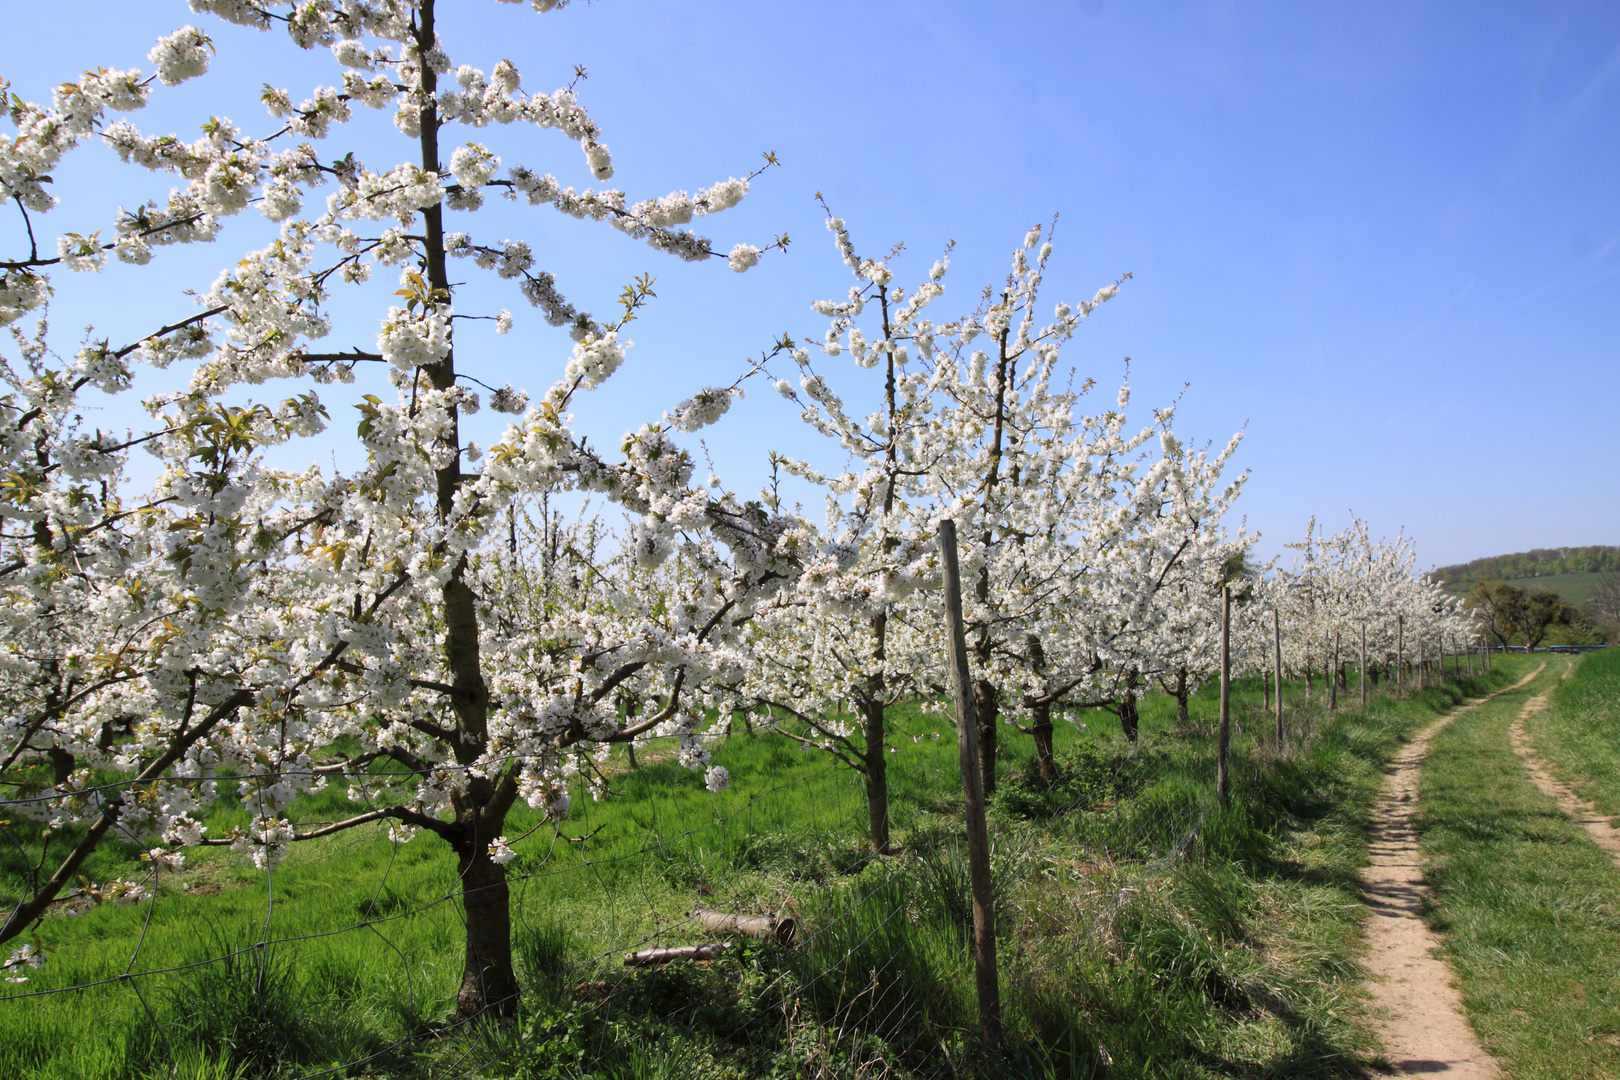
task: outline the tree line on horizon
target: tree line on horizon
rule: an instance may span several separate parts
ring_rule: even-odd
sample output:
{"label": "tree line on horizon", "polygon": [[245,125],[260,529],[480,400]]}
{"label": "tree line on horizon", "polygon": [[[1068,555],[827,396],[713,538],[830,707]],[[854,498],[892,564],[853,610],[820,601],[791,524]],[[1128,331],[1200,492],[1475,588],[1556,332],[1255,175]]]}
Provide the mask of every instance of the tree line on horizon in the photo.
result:
{"label": "tree line on horizon", "polygon": [[1441,567],[1434,572],[1438,580],[1447,585],[1468,584],[1479,581],[1509,580],[1577,573],[1620,573],[1620,546],[1606,545],[1548,548],[1481,558],[1464,563]]}

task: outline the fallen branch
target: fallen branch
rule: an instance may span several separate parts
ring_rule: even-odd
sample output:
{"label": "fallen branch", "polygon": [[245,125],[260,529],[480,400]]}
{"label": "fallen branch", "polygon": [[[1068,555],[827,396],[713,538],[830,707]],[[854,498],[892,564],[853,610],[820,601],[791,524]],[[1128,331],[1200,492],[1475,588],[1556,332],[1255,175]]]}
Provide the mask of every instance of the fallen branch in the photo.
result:
{"label": "fallen branch", "polygon": [[627,954],[624,961],[625,967],[636,967],[655,966],[682,959],[707,960],[714,959],[731,946],[729,942],[701,945],[649,950]]}

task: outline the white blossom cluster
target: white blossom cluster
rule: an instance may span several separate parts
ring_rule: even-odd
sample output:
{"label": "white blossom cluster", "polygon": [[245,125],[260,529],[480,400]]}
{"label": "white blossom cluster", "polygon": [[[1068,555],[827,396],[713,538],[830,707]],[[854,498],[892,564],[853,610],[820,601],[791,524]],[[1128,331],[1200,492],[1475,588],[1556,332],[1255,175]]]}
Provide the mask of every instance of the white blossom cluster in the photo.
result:
{"label": "white blossom cluster", "polygon": [[[289,38],[335,64],[327,84],[294,94],[267,71],[262,132],[225,117],[203,117],[195,135],[152,134],[119,115],[224,61],[207,31],[186,25],[149,47],[156,74],[98,68],[58,87],[48,105],[15,100],[0,140],[0,195],[22,208],[37,243],[0,259],[0,320],[14,339],[0,354],[0,565],[0,800],[7,815],[85,828],[84,837],[0,925],[0,942],[15,936],[73,879],[73,868],[106,836],[141,843],[153,872],[176,866],[186,846],[226,845],[269,873],[302,836],[285,814],[297,797],[340,779],[358,809],[335,829],[381,821],[400,842],[431,831],[487,875],[514,857],[502,823],[519,798],[563,828],[573,793],[606,791],[603,752],[615,742],[668,738],[712,792],[730,784],[704,728],[745,665],[735,626],[794,572],[778,542],[797,521],[693,482],[691,455],[672,439],[718,421],[741,388],[705,388],[601,454],[570,428],[575,395],[605,391],[630,354],[621,326],[573,307],[524,239],[478,238],[476,212],[490,192],[552,205],[691,260],[715,253],[683,225],[738,204],[749,179],[637,202],[618,191],[584,193],[506,160],[538,151],[539,129],[555,129],[580,146],[591,182],[612,178],[611,155],[574,87],[529,94],[510,62],[482,69],[450,60],[451,12],[433,0],[191,0],[192,12]],[[92,334],[61,359],[44,318],[54,290],[117,259],[147,265],[165,245],[219,241],[222,221],[253,206],[279,227],[271,244],[229,256],[195,308],[160,313],[144,336],[120,343]],[[479,318],[507,333],[512,315],[463,312],[445,260],[459,257],[513,287],[573,338],[560,354],[537,338],[552,385],[475,392]],[[176,178],[167,200],[75,209],[76,232],[51,233],[53,173],[67,154],[110,150],[109,164]],[[274,469],[265,451],[327,428],[321,385],[366,380],[342,468]],[[135,393],[143,368],[186,364],[186,384],[145,398],[145,429],[111,434],[86,423],[85,392]],[[330,345],[333,291],[366,283],[378,266],[400,289],[365,339]],[[597,525],[530,517],[553,493],[614,501],[634,519],[634,536],[596,545]],[[394,160],[365,165],[340,139],[362,109],[391,109],[402,144]],[[460,423],[486,403],[512,421],[491,447],[471,443]],[[250,822],[219,836],[203,823],[223,791],[250,809]],[[101,885],[107,903],[134,903],[154,895],[150,881]],[[131,482],[130,453],[155,459],[157,479],[143,488]]]}
{"label": "white blossom cluster", "polygon": [[46,960],[46,953],[35,943],[26,943],[20,947],[12,951],[4,963],[0,965],[0,970],[5,972],[5,982],[10,983],[23,983],[28,981],[29,976],[21,973],[27,970],[38,970],[44,967]]}

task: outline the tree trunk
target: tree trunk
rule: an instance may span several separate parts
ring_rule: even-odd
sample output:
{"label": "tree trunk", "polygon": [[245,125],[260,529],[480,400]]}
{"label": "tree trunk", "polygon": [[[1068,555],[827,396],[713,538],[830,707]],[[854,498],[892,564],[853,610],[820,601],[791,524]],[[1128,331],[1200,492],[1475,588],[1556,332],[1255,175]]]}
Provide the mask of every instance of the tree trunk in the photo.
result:
{"label": "tree trunk", "polygon": [[[464,1020],[482,1016],[507,1017],[516,1014],[518,990],[512,963],[509,898],[504,868],[488,858],[487,842],[500,832],[505,810],[483,817],[496,795],[494,781],[469,773],[461,791],[453,794],[460,814],[470,814],[467,833],[455,846],[460,864],[466,927],[464,974],[457,997],[457,1014]],[[444,662],[454,692],[445,697],[455,721],[452,750],[459,765],[472,766],[488,747],[489,686],[482,673],[478,600],[467,582],[468,556],[450,554],[442,540],[436,551],[453,560],[440,591]],[[465,480],[457,410],[451,405],[442,417],[441,439],[456,452],[435,472],[435,501],[438,521],[442,526],[454,518]],[[422,208],[424,267],[433,302],[448,302],[451,296],[442,203]],[[419,111],[421,167],[425,173],[443,173],[439,155],[439,132],[442,121],[437,112],[437,72],[431,64],[421,66],[422,103]],[[419,370],[435,390],[446,391],[458,385],[453,347],[442,359]],[[435,47],[435,0],[421,0],[413,38],[423,54]]]}
{"label": "tree trunk", "polygon": [[863,717],[865,749],[864,764],[870,835],[874,850],[879,854],[888,854],[890,850],[885,734],[884,727],[884,705],[879,701],[862,701],[859,706]]}
{"label": "tree trunk", "polygon": [[1032,730],[1041,779],[1051,782],[1057,779],[1058,773],[1053,750],[1054,732],[1051,716],[1051,702],[1036,702],[1032,707]]}
{"label": "tree trunk", "polygon": [[51,763],[53,772],[53,783],[59,787],[66,785],[70,781],[76,762],[74,755],[63,749],[54,746],[47,749],[47,756]]}
{"label": "tree trunk", "polygon": [[1128,687],[1121,699],[1119,707],[1119,713],[1123,735],[1133,744],[1137,741],[1139,719],[1134,690],[1134,679],[1128,683]]}
{"label": "tree trunk", "polygon": [[[1039,698],[1025,697],[1025,703],[1031,708],[1032,722],[1030,732],[1034,738],[1040,777],[1049,782],[1054,781],[1058,774],[1053,751],[1053,729],[1051,717],[1052,702],[1050,697]],[[1044,650],[1040,638],[1034,634],[1028,634],[1026,645],[1032,666],[1037,673],[1044,676],[1046,664]]]}
{"label": "tree trunk", "polygon": [[486,843],[471,858],[464,854],[458,859],[466,924],[464,972],[457,998],[457,1014],[461,1020],[470,1020],[483,1015],[502,1019],[516,1014],[518,1002],[518,987],[513,967],[509,899],[505,868],[490,859]]}
{"label": "tree trunk", "polygon": [[1187,669],[1183,666],[1177,669],[1177,676],[1175,696],[1177,705],[1177,712],[1178,724],[1184,726],[1189,723],[1189,694]]}
{"label": "tree trunk", "polygon": [[1330,687],[1330,699],[1329,704],[1330,712],[1336,712],[1339,686],[1343,673],[1339,660],[1340,633],[1336,629],[1334,639],[1332,661],[1329,669],[1328,680]]}
{"label": "tree trunk", "polygon": [[983,792],[986,797],[993,795],[996,787],[996,762],[997,738],[999,727],[999,696],[996,686],[988,680],[978,680],[973,687],[977,718],[979,761]]}

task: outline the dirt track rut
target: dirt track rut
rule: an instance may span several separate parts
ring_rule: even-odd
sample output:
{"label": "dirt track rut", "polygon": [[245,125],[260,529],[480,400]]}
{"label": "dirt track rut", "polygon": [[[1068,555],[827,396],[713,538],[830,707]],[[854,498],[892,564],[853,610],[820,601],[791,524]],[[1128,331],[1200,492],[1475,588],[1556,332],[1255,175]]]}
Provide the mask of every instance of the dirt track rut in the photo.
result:
{"label": "dirt track rut", "polygon": [[1620,868],[1620,830],[1613,825],[1610,818],[1601,814],[1595,805],[1583,799],[1549,772],[1538,757],[1524,721],[1549,706],[1550,690],[1528,700],[1509,729],[1510,740],[1515,753],[1519,755],[1536,787],[1556,801],[1564,814],[1587,831],[1590,836]]}
{"label": "dirt track rut", "polygon": [[[1494,1080],[1502,1074],[1467,1022],[1449,968],[1436,954],[1439,942],[1424,920],[1425,887],[1415,825],[1420,773],[1431,742],[1453,719],[1495,697],[1496,693],[1455,710],[1426,727],[1392,759],[1374,811],[1369,860],[1362,872],[1363,895],[1369,910],[1366,966],[1372,976],[1369,986],[1376,1007],[1384,1015],[1380,1030],[1392,1076],[1443,1076],[1451,1080]],[[1545,663],[1519,682],[1497,693],[1505,693],[1528,684],[1545,669]]]}

